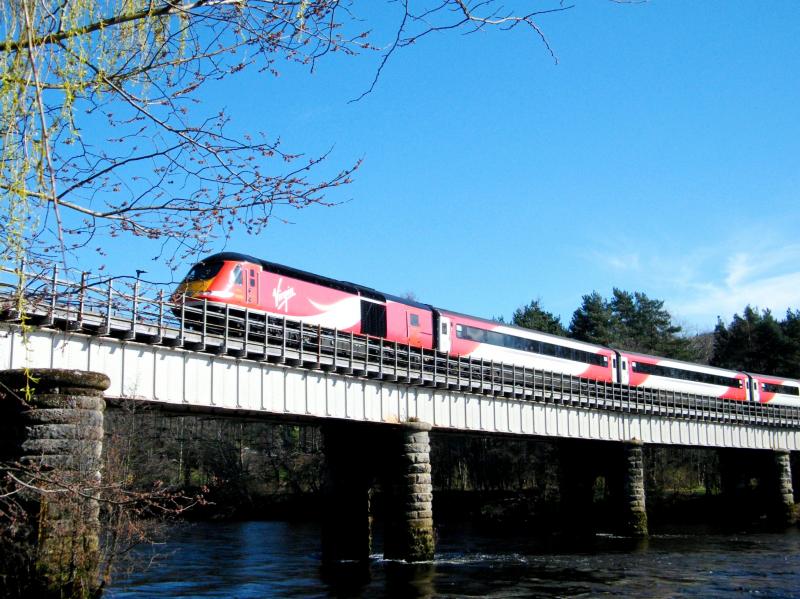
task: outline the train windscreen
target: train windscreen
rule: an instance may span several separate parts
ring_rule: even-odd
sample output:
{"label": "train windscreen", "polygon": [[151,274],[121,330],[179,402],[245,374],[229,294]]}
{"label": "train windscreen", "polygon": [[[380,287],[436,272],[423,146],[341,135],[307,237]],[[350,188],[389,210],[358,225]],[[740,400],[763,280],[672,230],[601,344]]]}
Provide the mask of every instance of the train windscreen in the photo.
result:
{"label": "train windscreen", "polygon": [[187,275],[184,280],[188,282],[200,280],[207,280],[212,278],[218,274],[222,267],[223,263],[221,262],[217,262],[205,263],[201,262],[192,267],[192,268]]}

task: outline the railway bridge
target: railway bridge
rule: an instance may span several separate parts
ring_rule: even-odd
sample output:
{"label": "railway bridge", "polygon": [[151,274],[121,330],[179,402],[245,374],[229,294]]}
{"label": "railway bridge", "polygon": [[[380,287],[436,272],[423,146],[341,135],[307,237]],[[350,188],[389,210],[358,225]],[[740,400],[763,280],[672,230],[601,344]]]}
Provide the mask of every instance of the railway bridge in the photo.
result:
{"label": "railway bridge", "polygon": [[[322,423],[326,441],[328,516],[323,537],[324,559],[367,559],[370,553],[369,486],[376,468],[391,496],[384,547],[385,557],[413,561],[431,559],[434,550],[433,517],[429,435],[438,431],[554,437],[564,444],[564,481],[576,503],[594,471],[587,467],[587,453],[602,452],[620,485],[622,532],[636,536],[647,535],[642,444],[714,447],[735,456],[746,450],[757,456],[759,474],[774,487],[774,513],[787,524],[794,517],[789,452],[800,450],[800,409],[793,407],[729,401],[696,395],[601,382],[508,364],[467,359],[277,317],[204,305],[193,307],[140,293],[138,280],[128,291],[117,290],[113,279],[97,285],[59,281],[55,273],[47,282],[0,285],[0,365],[3,388],[3,431],[25,429],[18,445],[4,444],[5,459],[38,453],[40,458],[68,453],[73,442],[98,454],[102,438],[102,418],[75,416],[72,409],[101,413],[98,398],[144,402],[166,409]],[[60,406],[70,433],[48,420],[32,424],[26,411],[10,401],[24,392],[27,371],[35,374],[33,386],[46,398],[42,408]],[[738,472],[734,462],[728,476],[751,476],[753,471]],[[76,422],[91,422],[84,435]]]}

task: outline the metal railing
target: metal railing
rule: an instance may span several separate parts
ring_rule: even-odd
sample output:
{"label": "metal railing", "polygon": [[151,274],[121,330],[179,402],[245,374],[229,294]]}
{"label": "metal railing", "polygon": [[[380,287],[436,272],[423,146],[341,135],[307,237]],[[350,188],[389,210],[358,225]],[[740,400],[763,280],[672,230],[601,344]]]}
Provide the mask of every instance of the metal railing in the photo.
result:
{"label": "metal railing", "polygon": [[170,297],[164,289],[148,290],[137,278],[108,278],[94,282],[84,273],[75,281],[61,279],[56,268],[46,275],[20,277],[18,272],[0,268],[0,319],[123,339],[269,362],[468,393],[588,409],[656,416],[663,418],[781,428],[800,428],[800,408],[729,400],[693,394],[605,382],[511,364],[462,357],[276,316],[225,304]]}

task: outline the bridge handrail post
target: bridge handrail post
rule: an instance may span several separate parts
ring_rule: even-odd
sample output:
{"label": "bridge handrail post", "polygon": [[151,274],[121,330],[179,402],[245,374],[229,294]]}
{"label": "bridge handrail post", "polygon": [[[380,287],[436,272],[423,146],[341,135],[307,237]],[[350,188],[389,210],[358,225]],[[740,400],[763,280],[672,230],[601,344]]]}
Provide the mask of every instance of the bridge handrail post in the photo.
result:
{"label": "bridge handrail post", "polygon": [[104,332],[106,336],[110,336],[111,332],[111,325],[113,306],[113,280],[110,278],[107,283],[106,311],[105,320],[105,330]]}
{"label": "bridge handrail post", "polygon": [[299,328],[299,358],[301,365],[304,360],[304,325],[303,321],[300,321]]}
{"label": "bridge handrail post", "polygon": [[355,349],[354,340],[354,335],[353,331],[350,331],[350,336],[349,353],[348,364],[349,372],[353,373],[352,372],[354,360],[354,353]]}
{"label": "bridge handrail post", "polygon": [[48,325],[53,326],[55,322],[55,314],[57,294],[57,281],[58,265],[54,263],[53,268],[53,272],[51,282],[51,287],[50,291],[51,295],[50,310],[48,321]]}
{"label": "bridge handrail post", "polygon": [[163,339],[164,333],[164,304],[164,300],[163,298],[164,294],[164,290],[160,288],[158,296],[159,311],[158,320],[158,335],[160,339]]}
{"label": "bridge handrail post", "polygon": [[85,305],[85,295],[87,276],[87,274],[84,270],[81,274],[81,279],[79,291],[78,315],[77,319],[80,326],[83,322],[83,316]]}
{"label": "bridge handrail post", "polygon": [[322,342],[322,335],[321,326],[319,323],[317,326],[317,365],[321,365]]}
{"label": "bridge handrail post", "polygon": [[263,359],[267,360],[268,352],[269,330],[269,316],[266,314],[264,314],[264,328],[263,335],[264,333],[263,342]]}
{"label": "bridge handrail post", "polygon": [[207,337],[207,316],[208,312],[207,307],[208,302],[207,298],[203,298],[202,311],[201,342],[204,348],[206,347]]}
{"label": "bridge handrail post", "polygon": [[185,330],[186,304],[186,295],[185,291],[182,295],[181,302],[179,333],[178,343],[181,348],[184,344]]}
{"label": "bridge handrail post", "polygon": [[134,294],[132,311],[131,328],[131,333],[134,339],[135,338],[136,330],[136,323],[138,318],[138,314],[139,290],[139,282],[138,277],[134,284]]}
{"label": "bridge handrail post", "polygon": [[223,342],[223,352],[227,353],[228,347],[229,336],[230,320],[230,304],[226,302],[225,307],[224,321]]}
{"label": "bridge handrail post", "polygon": [[281,355],[281,358],[284,359],[286,358],[287,346],[287,329],[286,320],[285,316],[281,317],[282,323]]}

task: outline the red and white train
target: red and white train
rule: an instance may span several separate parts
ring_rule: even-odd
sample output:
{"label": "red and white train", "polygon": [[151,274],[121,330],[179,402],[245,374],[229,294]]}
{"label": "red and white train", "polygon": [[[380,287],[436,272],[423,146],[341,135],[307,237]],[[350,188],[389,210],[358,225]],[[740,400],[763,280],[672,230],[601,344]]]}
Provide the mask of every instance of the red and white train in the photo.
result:
{"label": "red and white train", "polygon": [[194,266],[176,291],[175,298],[185,298],[188,306],[204,300],[210,305],[227,304],[271,315],[282,316],[320,326],[382,338],[415,347],[433,349],[454,355],[524,366],[609,382],[684,392],[733,400],[800,406],[800,381],[765,375],[741,372],[613,349],[466,315],[383,293],[364,286],[332,279],[238,253],[226,252],[210,256]]}

